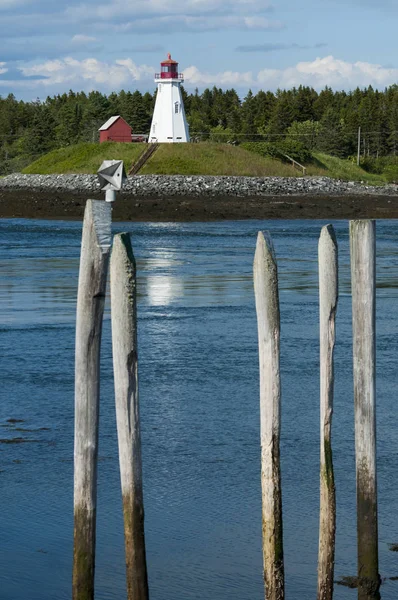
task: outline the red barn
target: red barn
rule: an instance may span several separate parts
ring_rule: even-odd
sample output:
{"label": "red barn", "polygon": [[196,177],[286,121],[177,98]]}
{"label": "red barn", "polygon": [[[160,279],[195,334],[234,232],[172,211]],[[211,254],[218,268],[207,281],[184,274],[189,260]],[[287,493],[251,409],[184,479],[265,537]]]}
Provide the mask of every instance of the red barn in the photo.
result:
{"label": "red barn", "polygon": [[124,119],[120,116],[113,116],[105,123],[99,128],[100,136],[100,144],[107,141],[120,142],[125,142],[132,143],[132,129]]}

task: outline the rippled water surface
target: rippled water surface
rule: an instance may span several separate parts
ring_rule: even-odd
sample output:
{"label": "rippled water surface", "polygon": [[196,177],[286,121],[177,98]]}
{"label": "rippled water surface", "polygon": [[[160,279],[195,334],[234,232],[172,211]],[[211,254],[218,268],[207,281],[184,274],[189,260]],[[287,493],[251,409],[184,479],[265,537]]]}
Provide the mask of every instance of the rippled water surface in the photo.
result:
{"label": "rippled water surface", "polygon": [[[264,598],[262,581],[257,334],[252,283],[252,264],[257,230],[266,228],[272,233],[279,262],[282,330],[281,350],[283,405],[282,443],[283,495],[287,598],[303,600],[316,597],[319,424],[317,242],[322,221],[250,221],[201,224],[116,224],[115,231],[131,231],[139,272],[139,356],[147,546],[151,600],[251,600]],[[81,223],[14,220],[0,221],[0,440],[20,437],[27,441],[17,444],[0,443],[0,600],[62,600],[70,598],[72,542],[74,325],[81,229]],[[398,555],[389,551],[387,543],[398,542],[398,369],[398,239],[396,222],[386,221],[377,223],[378,476],[379,480],[380,571],[383,578],[398,576]],[[348,231],[347,221],[336,223],[340,254],[340,293],[337,327],[334,451],[338,501],[336,578],[356,574],[354,441]],[[124,552],[113,394],[109,309],[106,310],[103,334],[96,593],[97,600],[118,600],[125,597]],[[387,581],[381,590],[383,600],[398,598],[398,582]],[[337,585],[335,599],[355,598],[357,592]],[[22,420],[13,425],[7,419]]]}

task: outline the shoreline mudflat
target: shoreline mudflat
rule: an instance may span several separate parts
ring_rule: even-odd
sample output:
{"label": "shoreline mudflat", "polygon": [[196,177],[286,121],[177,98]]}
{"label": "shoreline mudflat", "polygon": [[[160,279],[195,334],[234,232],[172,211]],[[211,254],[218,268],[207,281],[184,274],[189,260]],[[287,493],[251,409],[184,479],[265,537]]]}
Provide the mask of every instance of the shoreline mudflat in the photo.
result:
{"label": "shoreline mudflat", "polygon": [[[365,195],[313,195],[248,197],[244,198],[234,197],[173,197],[155,198],[120,195],[113,206],[113,220],[118,221],[176,221],[180,222],[255,219],[336,219],[369,218],[379,219],[398,218],[398,197]],[[26,218],[82,220],[85,202],[88,198],[103,199],[103,194],[76,194],[68,192],[48,192],[29,190],[0,190],[0,218]]]}
{"label": "shoreline mudflat", "polygon": [[[119,221],[201,221],[255,219],[307,219],[398,218],[398,185],[375,187],[321,177],[293,178],[251,178],[247,177],[171,176],[131,176],[114,204],[113,219]],[[103,199],[105,194],[99,190],[96,175],[28,175],[14,174],[0,180],[0,218],[82,219],[85,203],[88,198]]]}

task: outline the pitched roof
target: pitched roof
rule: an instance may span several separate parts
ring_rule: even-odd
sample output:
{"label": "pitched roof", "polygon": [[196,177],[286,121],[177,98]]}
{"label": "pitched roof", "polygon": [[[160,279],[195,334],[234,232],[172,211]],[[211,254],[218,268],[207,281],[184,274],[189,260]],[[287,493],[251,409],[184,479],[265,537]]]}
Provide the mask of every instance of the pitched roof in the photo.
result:
{"label": "pitched roof", "polygon": [[171,59],[171,55],[172,54],[168,53],[168,56],[167,60],[161,62],[161,65],[172,64],[178,64],[178,62]]}
{"label": "pitched roof", "polygon": [[128,123],[119,115],[115,116],[113,116],[106,121],[99,129],[99,131],[104,131],[108,129],[119,119],[122,119],[128,126]]}

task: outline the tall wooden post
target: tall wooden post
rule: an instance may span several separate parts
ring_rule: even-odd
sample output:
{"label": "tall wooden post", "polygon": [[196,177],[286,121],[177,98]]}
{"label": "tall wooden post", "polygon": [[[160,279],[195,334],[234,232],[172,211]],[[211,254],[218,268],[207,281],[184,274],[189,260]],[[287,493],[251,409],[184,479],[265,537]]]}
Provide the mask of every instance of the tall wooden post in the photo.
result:
{"label": "tall wooden post", "polygon": [[375,292],[376,288],[375,273],[375,221],[350,221],[350,239],[351,261],[353,331],[353,353],[356,463],[357,499],[358,570],[358,600],[367,600],[378,597],[380,581],[378,570],[378,530],[377,507],[375,390]]}
{"label": "tall wooden post", "polygon": [[336,502],[331,440],[331,432],[333,409],[333,394],[334,380],[333,357],[335,342],[335,321],[338,297],[338,256],[337,243],[333,227],[329,225],[322,228],[318,248],[319,270],[320,358],[320,518],[318,568],[318,600],[332,600],[333,595],[334,573],[336,513]]}
{"label": "tall wooden post", "polygon": [[112,336],[116,410],[119,450],[119,456],[124,518],[126,565],[128,600],[148,600],[148,588],[144,530],[144,517],[140,428],[138,386],[136,282],[136,268],[129,234],[124,233],[115,236],[111,259],[111,302]]}
{"label": "tall wooden post", "polygon": [[94,600],[95,543],[97,480],[99,399],[100,367],[100,348],[108,266],[111,241],[111,205],[102,201],[88,200],[86,205],[83,228],[78,289],[77,308],[75,364],[75,435],[74,458],[74,547],[72,600]]}
{"label": "tall wooden post", "polygon": [[261,458],[262,510],[263,556],[265,591],[267,600],[284,600],[284,569],[283,546],[282,507],[281,476],[280,471],[280,405],[281,401],[279,357],[280,353],[280,321],[277,266],[272,242],[270,237],[259,231],[254,261],[254,284],[258,329],[260,381]]}

